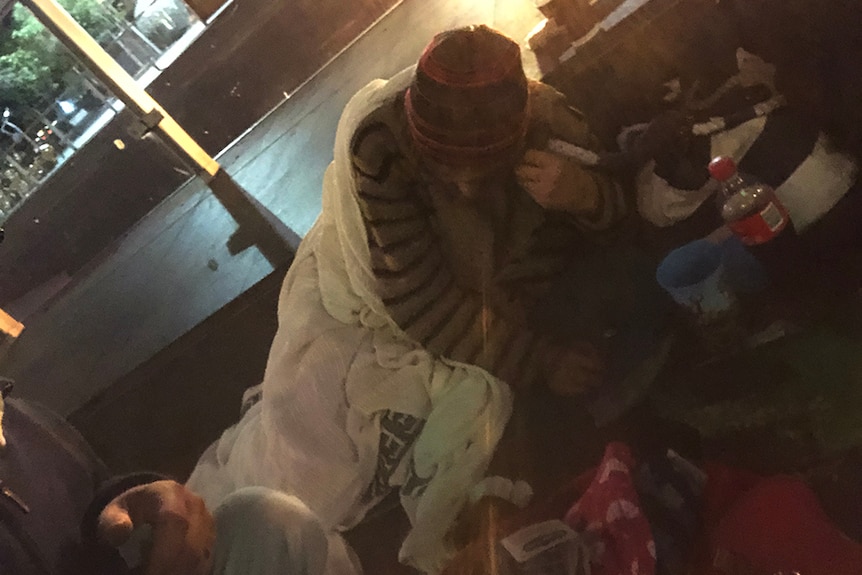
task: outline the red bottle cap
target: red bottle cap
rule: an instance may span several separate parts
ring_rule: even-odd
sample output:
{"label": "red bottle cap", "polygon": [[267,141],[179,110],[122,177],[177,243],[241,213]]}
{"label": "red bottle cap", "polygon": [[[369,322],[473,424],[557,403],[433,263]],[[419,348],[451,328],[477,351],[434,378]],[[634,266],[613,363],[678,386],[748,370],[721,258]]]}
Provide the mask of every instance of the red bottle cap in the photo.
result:
{"label": "red bottle cap", "polygon": [[713,178],[719,181],[725,181],[734,175],[737,171],[737,167],[733,159],[727,156],[718,156],[711,161],[708,166],[708,171]]}

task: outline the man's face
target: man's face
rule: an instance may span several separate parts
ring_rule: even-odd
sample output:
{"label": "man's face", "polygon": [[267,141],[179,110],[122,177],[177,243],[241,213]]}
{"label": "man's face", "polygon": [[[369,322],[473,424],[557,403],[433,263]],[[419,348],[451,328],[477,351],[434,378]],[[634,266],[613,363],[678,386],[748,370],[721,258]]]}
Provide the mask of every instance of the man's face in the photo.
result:
{"label": "man's face", "polygon": [[521,153],[520,149],[480,163],[465,165],[450,165],[433,160],[423,159],[423,164],[429,173],[440,182],[453,185],[464,198],[470,200],[480,200],[497,188],[499,183],[505,180],[512,172],[516,165]]}

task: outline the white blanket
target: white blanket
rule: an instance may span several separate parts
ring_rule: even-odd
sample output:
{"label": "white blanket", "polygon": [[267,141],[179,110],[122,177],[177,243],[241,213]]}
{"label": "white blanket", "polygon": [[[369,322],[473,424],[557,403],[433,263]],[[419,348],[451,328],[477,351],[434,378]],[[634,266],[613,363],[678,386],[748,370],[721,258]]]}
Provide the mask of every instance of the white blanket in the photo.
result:
{"label": "white blanket", "polygon": [[432,357],[392,322],[375,290],[364,226],[356,203],[349,156],[349,140],[360,120],[407,84],[413,72],[408,70],[388,81],[376,80],[355,95],[346,108],[337,130],[334,160],[325,174],[322,214],[303,242],[283,285],[278,308],[279,330],[273,342],[263,382],[263,399],[203,455],[188,483],[213,509],[232,491],[251,484],[276,488],[302,499],[327,528],[344,529],[354,526],[379,499],[364,498],[376,472],[381,431],[380,417],[386,411],[408,414],[426,422],[389,484],[420,478],[423,487],[402,495],[402,502],[414,527],[401,547],[400,560],[425,572],[439,572],[453,552],[445,537],[473,487],[481,482],[496,445],[511,414],[510,388],[481,369]]}

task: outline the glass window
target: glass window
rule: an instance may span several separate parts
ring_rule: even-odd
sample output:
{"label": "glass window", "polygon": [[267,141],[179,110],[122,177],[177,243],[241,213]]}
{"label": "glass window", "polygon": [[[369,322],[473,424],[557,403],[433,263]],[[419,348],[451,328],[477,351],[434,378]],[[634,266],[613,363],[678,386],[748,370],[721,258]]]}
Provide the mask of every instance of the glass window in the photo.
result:
{"label": "glass window", "polygon": [[[0,134],[0,223],[23,200],[37,189],[44,180],[107,123],[123,107],[105,86],[21,4],[13,6],[0,23],[0,110],[2,114]],[[129,74],[138,79],[149,79],[158,73],[157,60],[186,34],[197,20],[181,0],[144,0],[137,2],[90,0],[61,0],[62,4],[70,13]]]}

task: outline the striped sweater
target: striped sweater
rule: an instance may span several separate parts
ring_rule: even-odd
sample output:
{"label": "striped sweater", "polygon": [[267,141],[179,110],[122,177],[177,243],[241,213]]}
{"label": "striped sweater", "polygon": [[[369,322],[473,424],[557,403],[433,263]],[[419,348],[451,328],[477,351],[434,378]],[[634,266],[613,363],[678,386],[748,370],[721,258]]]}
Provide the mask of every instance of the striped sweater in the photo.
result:
{"label": "striped sweater", "polygon": [[[410,147],[401,93],[366,117],[351,139],[352,168],[356,182],[356,198],[365,224],[377,289],[392,318],[407,334],[436,355],[482,367],[517,387],[526,386],[554,370],[555,345],[529,328],[529,309],[588,240],[600,241],[616,228],[626,211],[619,189],[604,175],[586,168],[573,186],[593,186],[600,198],[598,210],[587,218],[544,210],[517,184],[513,171],[501,179],[492,204],[482,208],[461,197],[453,188],[428,176]],[[545,149],[550,138],[558,138],[587,148],[596,146],[581,115],[567,106],[562,96],[546,85],[536,83],[530,86],[531,120],[526,139],[528,148]]]}

